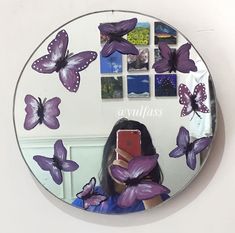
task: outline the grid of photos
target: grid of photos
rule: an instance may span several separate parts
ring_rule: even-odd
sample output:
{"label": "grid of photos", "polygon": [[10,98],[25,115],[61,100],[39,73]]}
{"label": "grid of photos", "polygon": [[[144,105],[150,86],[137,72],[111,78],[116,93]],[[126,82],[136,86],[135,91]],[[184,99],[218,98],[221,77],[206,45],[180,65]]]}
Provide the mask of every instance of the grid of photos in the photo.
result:
{"label": "grid of photos", "polygon": [[[155,22],[151,26],[149,22],[138,22],[135,28],[124,37],[126,39],[136,47],[139,51],[139,55],[123,55],[119,52],[115,52],[107,57],[103,57],[100,53],[100,62],[101,84],[101,99],[117,99],[126,96],[129,98],[149,98],[151,95],[150,83],[154,83],[154,92],[153,96],[158,97],[173,97],[177,96],[177,75],[168,73],[160,74],[157,73],[152,77],[149,72],[153,64],[150,63],[150,55],[155,59],[151,62],[156,62],[162,59],[160,51],[158,47],[159,42],[165,42],[171,45],[175,45],[177,42],[177,34],[176,30],[161,22]],[[108,36],[100,34],[100,39],[101,47],[108,41]],[[123,93],[123,82],[127,83],[127,93]],[[154,31],[154,37],[150,39],[150,30]],[[153,77],[155,82],[150,82]],[[175,47],[170,50],[176,51]],[[126,63],[122,64],[124,60]]]}

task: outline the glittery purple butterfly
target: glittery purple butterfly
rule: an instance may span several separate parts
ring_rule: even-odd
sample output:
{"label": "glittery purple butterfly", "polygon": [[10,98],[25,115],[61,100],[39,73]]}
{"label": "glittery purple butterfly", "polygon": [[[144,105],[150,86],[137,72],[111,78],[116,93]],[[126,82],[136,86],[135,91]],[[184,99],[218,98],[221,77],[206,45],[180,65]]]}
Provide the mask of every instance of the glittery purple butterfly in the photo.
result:
{"label": "glittery purple butterfly", "polygon": [[190,91],[186,85],[182,84],[179,85],[179,103],[183,105],[185,105],[184,106],[181,112],[181,117],[188,115],[193,111],[199,118],[201,118],[199,114],[196,112],[208,113],[210,112],[207,106],[203,103],[207,98],[207,96],[205,88],[205,84],[201,83],[198,83],[194,89],[193,95]]}
{"label": "glittery purple butterfly", "polygon": [[91,206],[97,206],[101,204],[101,203],[107,199],[107,197],[98,193],[95,192],[95,187],[96,181],[95,177],[92,177],[89,182],[90,183],[85,184],[82,191],[76,194],[77,197],[83,200],[83,207],[84,209],[88,209]]}
{"label": "glittery purple butterfly", "polygon": [[34,128],[37,124],[41,124],[43,123],[48,127],[51,129],[56,129],[60,126],[59,122],[57,118],[60,114],[60,110],[59,110],[58,106],[61,102],[60,98],[56,97],[52,98],[53,99],[46,100],[46,97],[43,101],[38,96],[38,100],[34,97],[31,95],[26,95],[25,97],[26,109],[25,107],[26,114],[24,123],[24,127],[26,130],[30,130]]}
{"label": "glittery purple butterfly", "polygon": [[54,72],[58,72],[60,80],[66,89],[71,92],[75,92],[78,90],[80,83],[80,76],[79,72],[87,68],[90,63],[96,59],[97,53],[93,51],[86,51],[78,53],[74,55],[67,50],[69,38],[67,33],[65,30],[61,30],[56,36],[54,40],[52,40],[49,44],[47,48],[49,54],[43,56],[33,62],[32,67],[34,70],[40,73],[49,74]]}
{"label": "glittery purple butterfly", "polygon": [[177,140],[176,141],[177,147],[173,150],[170,152],[169,156],[175,158],[182,157],[180,156],[186,155],[186,162],[189,168],[190,168],[193,170],[195,169],[196,165],[196,155],[198,154],[206,148],[208,147],[211,142],[212,138],[213,137],[204,137],[197,139],[191,143],[190,144],[190,139],[189,132],[186,128],[182,127],[181,127],[177,136]]}
{"label": "glittery purple butterfly", "polygon": [[98,27],[102,35],[107,36],[108,40],[103,47],[101,53],[103,57],[107,57],[109,56],[116,51],[117,51],[123,54],[129,54],[138,55],[139,52],[137,48],[132,44],[122,37],[123,36],[134,29],[137,23],[137,19],[136,18],[132,18],[132,19],[120,21],[121,22],[111,23],[101,23]]}
{"label": "glittery purple butterfly", "polygon": [[163,186],[157,183],[150,180],[146,177],[153,169],[156,166],[157,162],[158,155],[151,156],[144,156],[136,157],[129,161],[127,169],[122,167],[118,165],[110,165],[110,171],[113,178],[122,183],[125,183],[126,189],[122,192],[118,198],[117,204],[121,207],[129,207],[133,204],[138,200],[145,200],[150,199],[154,197],[163,193],[169,193],[170,190]]}
{"label": "glittery purple butterfly", "polygon": [[191,71],[197,72],[197,68],[194,61],[191,59],[189,59],[190,52],[189,51],[191,47],[192,46],[188,43],[184,44],[177,50],[171,50],[166,42],[160,42],[159,44],[159,48],[161,57],[162,58],[154,63],[152,68],[154,68],[157,73],[170,72],[174,72],[179,71],[183,73],[188,73]]}
{"label": "glittery purple butterfly", "polygon": [[53,158],[50,158],[39,155],[35,155],[33,158],[38,164],[42,170],[49,171],[53,179],[56,184],[60,185],[63,181],[62,171],[67,172],[72,172],[78,169],[79,165],[75,162],[71,160],[66,160],[67,155],[67,151],[63,144],[62,140],[57,140],[54,145],[54,153]]}

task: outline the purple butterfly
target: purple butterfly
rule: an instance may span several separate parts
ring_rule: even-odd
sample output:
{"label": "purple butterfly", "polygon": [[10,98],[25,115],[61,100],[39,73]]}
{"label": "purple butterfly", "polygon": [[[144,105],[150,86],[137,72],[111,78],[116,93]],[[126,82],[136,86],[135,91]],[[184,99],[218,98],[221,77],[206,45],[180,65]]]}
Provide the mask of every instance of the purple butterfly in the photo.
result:
{"label": "purple butterfly", "polygon": [[52,40],[49,44],[47,48],[49,54],[43,56],[33,62],[32,67],[34,70],[40,73],[49,74],[54,72],[58,72],[60,80],[66,89],[71,92],[75,92],[78,90],[80,82],[80,77],[79,72],[87,68],[90,63],[96,59],[97,53],[93,51],[86,51],[78,53],[74,55],[67,50],[69,38],[67,33],[65,30],[61,30],[56,36],[54,40]]}
{"label": "purple butterfly", "polygon": [[171,157],[176,158],[180,157],[185,154],[186,156],[186,162],[189,168],[190,168],[193,170],[195,169],[196,165],[196,155],[198,154],[206,148],[207,148],[210,143],[211,143],[212,137],[204,137],[197,139],[191,143],[190,144],[190,139],[189,132],[186,128],[182,127],[181,127],[177,136],[177,138],[176,143],[178,147],[171,151],[169,155]]}
{"label": "purple butterfly", "polygon": [[58,106],[61,102],[60,98],[56,97],[52,98],[53,99],[46,100],[46,97],[43,101],[38,96],[38,100],[34,97],[31,95],[26,95],[25,97],[26,109],[25,107],[26,115],[24,123],[24,127],[26,130],[30,130],[34,128],[37,124],[41,124],[43,123],[48,127],[51,129],[55,129],[59,128],[60,125],[58,120],[56,117],[60,115],[60,111],[58,107]]}
{"label": "purple butterfly", "polygon": [[122,183],[125,183],[126,187],[124,191],[119,195],[117,203],[120,207],[130,207],[135,201],[140,200],[145,200],[150,199],[154,197],[163,193],[169,193],[170,190],[163,186],[157,183],[150,180],[146,177],[153,169],[156,166],[157,162],[158,155],[151,156],[142,156],[136,157],[129,161],[128,165],[128,169],[122,167],[118,165],[110,165],[110,171],[113,178]]}
{"label": "purple butterfly", "polygon": [[197,68],[194,61],[191,59],[189,59],[189,55],[190,55],[189,51],[191,47],[192,46],[188,43],[184,44],[177,50],[171,50],[166,42],[160,42],[159,44],[159,48],[161,57],[162,58],[154,63],[152,68],[154,68],[157,73],[161,73],[169,71],[170,73],[173,72],[179,71],[183,73],[188,73],[191,71],[197,72]]}
{"label": "purple butterfly", "polygon": [[68,172],[72,172],[78,169],[79,165],[75,162],[71,160],[66,160],[67,155],[67,151],[63,144],[62,140],[57,140],[54,145],[54,153],[53,158],[50,158],[39,155],[35,155],[33,158],[38,164],[42,170],[49,171],[53,179],[56,184],[60,185],[63,181],[62,171]]}
{"label": "purple butterfly", "polygon": [[132,19],[120,21],[121,22],[111,23],[101,23],[98,27],[102,35],[107,36],[108,40],[105,44],[101,52],[101,53],[103,57],[107,57],[114,53],[116,51],[117,51],[123,54],[129,54],[138,55],[139,52],[137,48],[132,44],[122,37],[134,29],[137,23],[137,19],[136,18],[132,18]]}
{"label": "purple butterfly", "polygon": [[184,106],[181,112],[181,117],[188,115],[193,111],[199,118],[201,118],[199,114],[196,112],[208,113],[210,112],[207,106],[203,103],[207,98],[207,96],[205,88],[205,84],[201,83],[198,83],[194,89],[193,95],[190,91],[186,85],[182,84],[179,85],[179,103],[183,105],[185,105]]}
{"label": "purple butterfly", "polygon": [[95,192],[95,187],[96,181],[95,177],[92,177],[89,182],[90,183],[85,184],[82,191],[76,194],[77,197],[83,200],[83,207],[84,209],[88,209],[91,206],[97,206],[101,204],[101,203],[107,199],[107,197],[103,195],[99,194]]}

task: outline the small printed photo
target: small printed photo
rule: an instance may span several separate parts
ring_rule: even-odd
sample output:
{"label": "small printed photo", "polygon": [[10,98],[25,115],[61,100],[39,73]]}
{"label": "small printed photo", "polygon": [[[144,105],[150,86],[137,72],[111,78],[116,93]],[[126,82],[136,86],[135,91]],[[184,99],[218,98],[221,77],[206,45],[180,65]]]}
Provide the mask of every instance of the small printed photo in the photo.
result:
{"label": "small printed photo", "polygon": [[122,76],[118,76],[120,77],[101,77],[101,95],[102,99],[108,99],[123,98],[123,85]]}
{"label": "small printed photo", "polygon": [[[162,59],[162,57],[159,49],[155,49],[154,52],[154,56],[155,62],[156,62]],[[175,50],[177,49],[171,48],[172,53],[173,51],[177,51]]]}
{"label": "small printed photo", "polygon": [[160,42],[165,42],[169,44],[176,44],[177,40],[177,34],[176,30],[175,30],[169,26],[161,22],[155,22],[154,25],[154,31],[155,35],[154,36],[155,40],[155,44],[158,44]]}
{"label": "small printed photo", "polygon": [[131,98],[136,98],[141,97],[143,98],[150,97],[150,85],[149,76],[147,75],[128,75],[127,77],[127,81],[128,97]]}
{"label": "small printed photo", "polygon": [[133,30],[127,34],[127,40],[131,43],[135,45],[149,45],[150,37],[150,24],[147,22],[138,22],[134,30]]}
{"label": "small printed photo", "polygon": [[176,74],[156,74],[155,77],[155,96],[167,97],[170,96],[177,96],[177,78]]}
{"label": "small printed photo", "polygon": [[132,54],[127,55],[127,67],[128,71],[145,71],[149,70],[149,49],[147,48],[143,49],[139,49],[139,55],[130,55]]}
{"label": "small printed photo", "polygon": [[100,52],[100,70],[101,74],[108,73],[122,73],[122,54],[121,54],[118,52],[114,52],[114,53],[107,57],[103,57]]}

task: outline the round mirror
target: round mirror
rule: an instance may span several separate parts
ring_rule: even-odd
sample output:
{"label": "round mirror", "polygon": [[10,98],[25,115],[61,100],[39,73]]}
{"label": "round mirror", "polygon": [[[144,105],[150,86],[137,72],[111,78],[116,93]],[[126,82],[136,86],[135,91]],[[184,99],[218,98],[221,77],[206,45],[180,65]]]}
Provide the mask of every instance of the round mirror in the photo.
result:
{"label": "round mirror", "polygon": [[215,94],[211,77],[206,65],[192,44],[176,29],[156,18],[134,12],[114,11],[103,11],[82,16],[62,26],[47,37],[34,52],[23,69],[16,88],[14,104],[14,121],[17,138],[22,155],[32,173],[45,188],[60,199],[76,207],[97,213],[118,214],[141,211],[161,204],[185,188],[197,175],[207,158],[215,130],[216,114]]}

